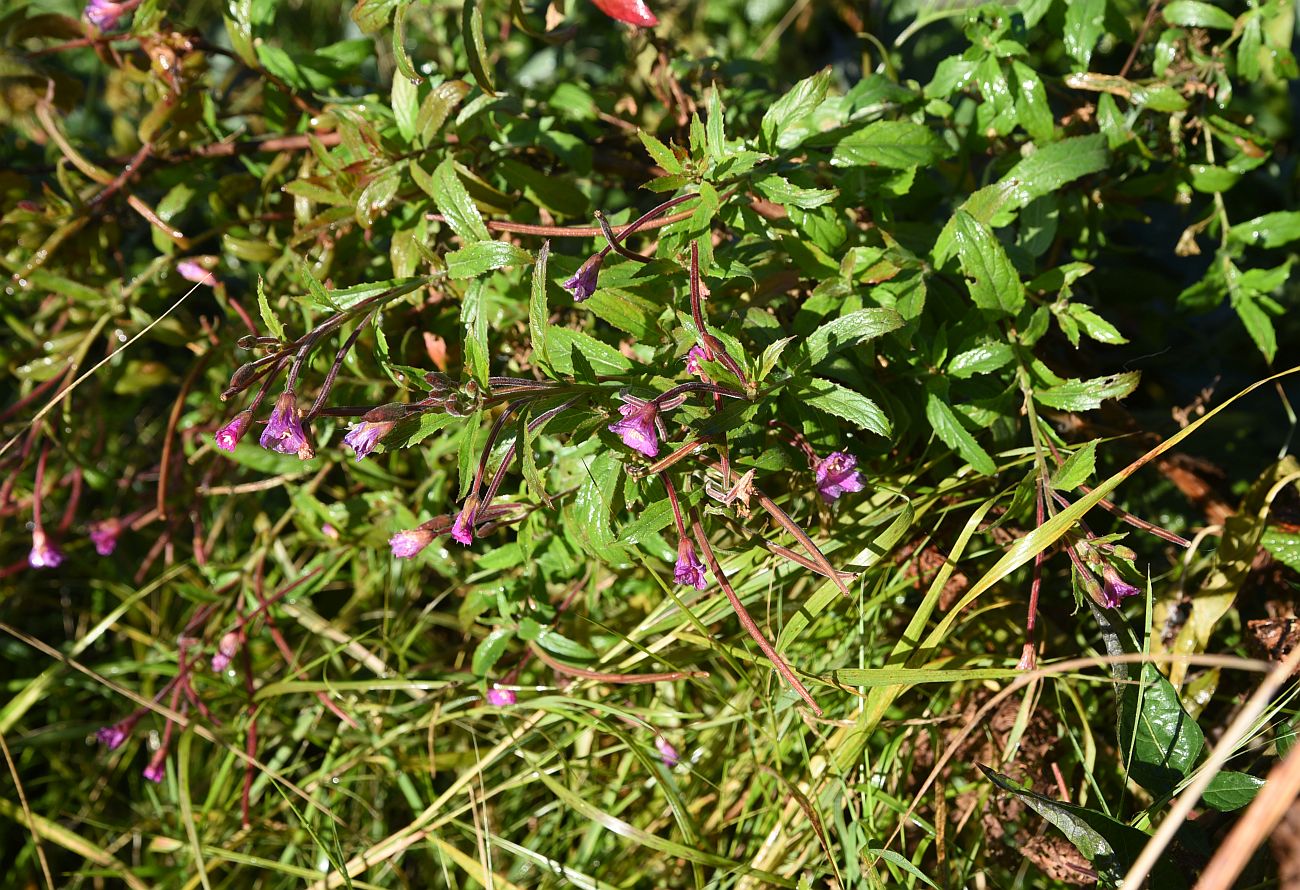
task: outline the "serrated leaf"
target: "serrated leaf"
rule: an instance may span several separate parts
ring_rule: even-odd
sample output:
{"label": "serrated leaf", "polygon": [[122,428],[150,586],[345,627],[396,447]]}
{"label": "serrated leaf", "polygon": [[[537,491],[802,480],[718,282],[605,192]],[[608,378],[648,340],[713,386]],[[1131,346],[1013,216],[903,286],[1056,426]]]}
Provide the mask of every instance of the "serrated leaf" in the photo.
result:
{"label": "serrated leaf", "polygon": [[1233,306],[1248,333],[1267,361],[1272,363],[1277,351],[1277,340],[1275,328],[1271,319],[1253,298],[1243,295],[1233,297]]}
{"label": "serrated leaf", "polygon": [[1078,63],[1077,70],[1087,70],[1094,47],[1104,32],[1104,22],[1106,7],[1106,0],[1071,0],[1066,6],[1066,12],[1063,38],[1066,51]]}
{"label": "serrated leaf", "polygon": [[819,189],[805,188],[795,185],[779,175],[771,174],[753,181],[753,185],[762,194],[770,200],[783,206],[790,206],[806,209],[811,209],[822,206],[833,201],[838,194],[837,189]]}
{"label": "serrated leaf", "polygon": [[1024,305],[1025,295],[1019,276],[1001,244],[989,229],[965,211],[959,209],[954,217],[955,226],[953,232],[958,256],[974,303],[986,311],[1016,315]]}
{"label": "serrated leaf", "polygon": [[561,374],[575,374],[575,351],[595,373],[603,375],[627,374],[632,368],[632,363],[615,348],[596,339],[584,332],[557,326],[548,326],[548,352],[554,369]]}
{"label": "serrated leaf", "polygon": [[926,417],[939,439],[958,453],[978,473],[988,476],[996,475],[997,467],[991,456],[987,452],[964,427],[953,410],[938,392],[932,390],[927,393],[926,410]]}
{"label": "serrated leaf", "polygon": [[1246,773],[1228,770],[1222,770],[1210,781],[1201,797],[1207,805],[1224,812],[1234,811],[1250,803],[1265,783],[1263,779]]}
{"label": "serrated leaf", "polygon": [[537,255],[532,274],[529,308],[529,330],[532,350],[536,359],[544,365],[549,364],[547,341],[547,332],[549,321],[549,309],[547,295],[547,268],[549,259],[550,243],[548,239],[543,244]]}
{"label": "serrated leaf", "polygon": [[901,328],[904,322],[894,309],[868,308],[852,312],[824,324],[815,330],[803,344],[810,365],[816,365],[831,354]]}
{"label": "serrated leaf", "polygon": [[1229,238],[1233,241],[1241,244],[1266,248],[1280,247],[1300,238],[1300,211],[1279,211],[1263,215],[1233,226],[1229,230]]}
{"label": "serrated leaf", "polygon": [[419,90],[417,84],[398,71],[393,76],[390,99],[399,132],[404,140],[409,141],[413,140],[417,131],[416,123],[419,112]]}
{"label": "serrated leaf", "polygon": [[487,241],[491,237],[476,206],[459,178],[454,161],[448,156],[430,176],[414,161],[409,167],[415,183],[430,196],[448,224],[465,242]]}
{"label": "serrated leaf", "polygon": [[383,443],[386,449],[393,450],[416,445],[459,420],[451,415],[440,412],[427,412],[400,420],[388,435],[384,437]]}
{"label": "serrated leaf", "polygon": [[865,430],[887,437],[892,434],[892,427],[884,412],[870,399],[831,381],[818,378],[811,378],[800,382],[797,396],[804,404],[850,422]]}
{"label": "serrated leaf", "polygon": [[1097,441],[1093,440],[1087,443],[1070,456],[1056,471],[1051,478],[1051,487],[1058,490],[1071,491],[1085,483],[1095,472],[1095,456]]}
{"label": "serrated leaf", "polygon": [[764,115],[760,125],[761,147],[769,151],[792,148],[800,142],[798,125],[825,99],[830,84],[831,68],[826,68],[800,82],[773,103]]}
{"label": "serrated leaf", "polygon": [[515,637],[515,631],[510,628],[496,628],[476,647],[471,662],[471,669],[475,676],[482,677],[486,676],[503,654],[508,644]]}
{"label": "serrated leaf", "polygon": [[462,44],[465,50],[470,70],[477,84],[487,95],[495,95],[493,80],[489,68],[489,59],[484,36],[483,19],[479,0],[463,0],[462,11]]}
{"label": "serrated leaf", "polygon": [[263,323],[270,335],[282,340],[284,339],[284,327],[269,303],[264,290],[264,281],[259,275],[257,290],[257,299],[260,315]]}
{"label": "serrated leaf", "polygon": [[934,164],[948,154],[947,146],[929,129],[921,125],[905,121],[878,121],[845,137],[835,146],[832,156],[832,165],[842,167],[884,167],[898,169]]}
{"label": "serrated leaf", "polygon": [[534,258],[525,250],[509,242],[503,241],[481,241],[446,255],[448,277],[455,279],[475,278],[489,271],[507,267],[529,265]]}
{"label": "serrated leaf", "polygon": [[461,322],[465,332],[464,342],[465,362],[469,371],[481,386],[486,387],[490,373],[488,353],[486,296],[487,292],[487,281],[480,279],[474,281],[466,290],[461,303]]}
{"label": "serrated leaf", "polygon": [[1158,795],[1168,794],[1191,772],[1204,745],[1204,737],[1200,728],[1183,708],[1176,689],[1156,667],[1148,663],[1143,666],[1142,684],[1123,686],[1120,712],[1119,743],[1132,778],[1149,791]]}
{"label": "serrated leaf", "polygon": [[1094,410],[1106,399],[1121,399],[1132,393],[1140,381],[1140,372],[1135,371],[1095,378],[1085,381],[1070,379],[1064,383],[1041,390],[1035,390],[1035,400],[1047,406],[1070,411]]}
{"label": "serrated leaf", "polygon": [[669,174],[682,174],[684,169],[676,156],[670,148],[653,135],[642,130],[638,130],[638,136],[652,159]]}
{"label": "serrated leaf", "polygon": [[980,374],[991,373],[1009,364],[1014,359],[1014,350],[1008,343],[985,343],[967,350],[953,357],[948,364],[947,373],[953,378],[964,379]]}
{"label": "serrated leaf", "polygon": [[606,450],[600,452],[585,465],[586,473],[568,513],[568,530],[580,547],[590,555],[605,561],[620,552],[611,525],[613,502],[623,468],[619,455],[615,451]]}

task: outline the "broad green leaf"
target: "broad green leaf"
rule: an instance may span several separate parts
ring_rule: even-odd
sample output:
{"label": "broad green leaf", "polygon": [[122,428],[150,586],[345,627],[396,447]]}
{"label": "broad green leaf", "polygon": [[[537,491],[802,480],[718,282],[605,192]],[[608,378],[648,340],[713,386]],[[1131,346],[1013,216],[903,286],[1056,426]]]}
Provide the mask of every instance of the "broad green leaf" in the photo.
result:
{"label": "broad green leaf", "polygon": [[1235,27],[1236,19],[1226,11],[1209,3],[1198,0],[1176,0],[1163,7],[1161,14],[1169,24],[1177,26],[1231,30]]}
{"label": "broad green leaf", "polygon": [[[979,763],[981,770],[996,786],[1018,798],[1062,832],[1095,868],[1104,882],[1111,886],[1118,885],[1149,839],[1148,835],[1099,812],[1056,801],[1020,787],[1007,777]],[[1187,886],[1183,873],[1166,857],[1152,871],[1152,886],[1176,890]]]}
{"label": "broad green leaf", "polygon": [[428,194],[453,230],[466,242],[487,241],[491,237],[477,208],[457,174],[455,162],[447,156],[430,177],[417,163],[412,162],[410,168],[414,182]]}
{"label": "broad green leaf", "polygon": [[772,104],[764,115],[760,125],[761,147],[769,151],[792,148],[798,144],[801,131],[797,126],[814,111],[826,97],[830,83],[831,69],[826,68],[801,81]]}
{"label": "broad green leaf", "polygon": [[836,189],[818,189],[804,188],[793,184],[779,175],[771,174],[754,181],[753,185],[762,194],[770,200],[781,205],[809,209],[819,207],[834,200],[838,193]]}
{"label": "broad green leaf", "polygon": [[507,241],[482,241],[471,244],[463,249],[451,252],[446,257],[448,276],[454,279],[476,278],[485,272],[506,267],[527,265],[533,262],[532,256],[525,250]]}
{"label": "broad green leaf", "polygon": [[1274,558],[1295,570],[1300,572],[1300,534],[1285,531],[1280,528],[1271,526],[1265,530],[1260,543],[1269,553]]}
{"label": "broad green leaf", "polygon": [[1274,248],[1288,244],[1300,238],[1300,211],[1276,211],[1232,226],[1229,230],[1229,238],[1237,243],[1265,248]]}
{"label": "broad green leaf", "polygon": [[638,130],[638,135],[642,143],[653,160],[669,174],[681,174],[685,171],[681,163],[670,148],[653,135],[642,130]]}
{"label": "broad green leaf", "polygon": [[484,36],[483,19],[480,0],[463,0],[461,36],[471,72],[480,88],[488,95],[495,95],[493,80],[489,68],[489,58]]}
{"label": "broad green leaf", "polygon": [[1031,67],[1017,60],[1012,62],[1012,67],[1015,77],[1015,107],[1020,123],[1033,140],[1041,144],[1050,142],[1055,134],[1055,122],[1041,78]]}
{"label": "broad green leaf", "polygon": [[1104,32],[1104,20],[1106,9],[1106,0],[1072,0],[1066,4],[1064,35],[1064,42],[1067,53],[1077,62],[1077,70],[1087,70],[1094,47]]}
{"label": "broad green leaf", "polygon": [[1272,363],[1277,351],[1277,336],[1272,320],[1259,305],[1254,298],[1245,294],[1234,295],[1233,306],[1248,333],[1267,361]]}
{"label": "broad green leaf", "polygon": [[450,414],[430,411],[406,418],[398,422],[383,441],[385,448],[391,450],[415,445],[460,420]]}
{"label": "broad green leaf", "polygon": [[546,629],[542,629],[537,636],[537,642],[544,648],[551,652],[570,659],[585,660],[593,660],[597,657],[595,652],[583,645],[567,638],[557,632]]}
{"label": "broad green leaf", "polygon": [[1071,491],[1083,484],[1095,473],[1095,456],[1097,441],[1093,439],[1073,453],[1056,471],[1052,476],[1051,483],[1052,488],[1064,491]]}
{"label": "broad green leaf", "polygon": [[903,320],[894,309],[868,308],[855,311],[823,324],[812,333],[803,344],[810,365],[816,365],[829,355],[867,340],[876,338],[902,327]]}
{"label": "broad green leaf", "polygon": [[1169,794],[1191,772],[1204,745],[1204,737],[1200,728],[1182,707],[1177,691],[1167,678],[1152,664],[1143,665],[1142,684],[1124,685],[1121,700],[1119,732],[1119,744],[1131,777],[1150,792],[1159,795]]}
{"label": "broad green leaf", "polygon": [[959,209],[955,215],[954,237],[957,253],[972,299],[977,306],[987,311],[1015,315],[1023,307],[1025,296],[1024,289],[1018,274],[1001,244],[988,228],[965,211]]}
{"label": "broad green leaf", "polygon": [[1014,350],[1008,343],[986,343],[960,353],[952,358],[947,367],[947,373],[954,378],[963,379],[976,375],[990,373],[1004,367],[1014,359]]}
{"label": "broad green leaf", "polygon": [[270,335],[282,340],[284,339],[284,326],[270,305],[265,293],[263,277],[259,276],[257,288],[257,300],[260,314],[262,321]]}
{"label": "broad green leaf", "polygon": [[953,449],[979,473],[988,476],[996,475],[997,467],[991,456],[987,452],[964,427],[953,410],[938,392],[932,390],[927,393],[926,410],[926,417],[939,439]]}
{"label": "broad green leaf", "polygon": [[417,131],[416,123],[419,112],[419,90],[417,84],[400,72],[395,72],[392,81],[390,100],[399,132],[405,141],[413,141]]}
{"label": "broad green leaf", "polygon": [[1202,795],[1204,802],[1215,809],[1226,812],[1236,810],[1250,803],[1265,783],[1263,779],[1246,773],[1222,769],[1211,781]]}
{"label": "broad green leaf", "polygon": [[503,654],[508,644],[515,637],[515,631],[511,628],[500,627],[495,629],[484,638],[475,649],[471,662],[471,669],[475,676],[485,677]]}
{"label": "broad green leaf", "polygon": [[892,428],[888,419],[880,408],[870,399],[831,381],[818,378],[812,378],[801,382],[797,395],[804,404],[850,422],[865,430],[887,437],[891,435]]}
{"label": "broad green leaf", "polygon": [[[570,534],[582,549],[592,556],[602,560],[617,558],[622,553],[612,529],[611,522],[614,498],[622,471],[621,455],[611,450],[604,450],[585,462],[586,473],[568,513]],[[594,654],[587,652],[580,657],[591,658]]]}
{"label": "broad green leaf", "polygon": [[1140,372],[1133,371],[1082,381],[1073,378],[1061,384],[1044,389],[1035,389],[1035,400],[1047,406],[1069,411],[1081,411],[1097,409],[1106,399],[1122,399],[1133,392],[1140,380]]}
{"label": "broad green leaf", "polygon": [[553,368],[561,374],[575,374],[575,362],[584,361],[595,373],[603,375],[627,374],[632,368],[632,363],[618,350],[581,331],[552,325],[547,328],[548,352]]}
{"label": "broad green leaf", "polygon": [[882,167],[899,169],[934,164],[949,153],[946,145],[932,131],[921,125],[904,121],[878,121],[845,137],[836,145],[832,155],[832,165],[842,167]]}

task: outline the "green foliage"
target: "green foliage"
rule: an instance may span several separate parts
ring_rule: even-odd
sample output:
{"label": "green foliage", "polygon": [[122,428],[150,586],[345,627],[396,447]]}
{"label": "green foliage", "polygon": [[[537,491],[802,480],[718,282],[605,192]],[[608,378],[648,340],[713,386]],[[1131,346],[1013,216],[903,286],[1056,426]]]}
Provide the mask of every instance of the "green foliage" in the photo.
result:
{"label": "green foliage", "polygon": [[[1044,819],[1114,886],[1218,744],[1235,754],[1204,790],[1205,805],[1228,814],[1246,807],[1294,740],[1293,702],[1281,697],[1245,738],[1222,737],[1252,677],[1201,655],[1242,656],[1260,603],[1294,604],[1300,562],[1291,440],[1295,384],[1282,371],[1296,353],[1292,51],[1295,10],[1278,0],[1072,0],[962,6],[650,2],[655,29],[623,26],[634,3],[361,0],[349,7],[240,0],[221,7],[126,3],[116,23],[45,0],[0,12],[0,250],[6,393],[0,404],[0,733],[18,794],[0,793],[0,849],[26,881],[62,884],[333,886],[1045,886],[1062,879],[1034,839]],[[990,721],[979,749],[956,738],[969,714],[1036,663],[1047,669]],[[1071,656],[1148,652],[1154,660],[1111,684]],[[1178,842],[1208,856],[1239,816],[1190,825]],[[83,744],[124,719],[120,748]],[[1157,886],[1192,882],[1162,863]]]}

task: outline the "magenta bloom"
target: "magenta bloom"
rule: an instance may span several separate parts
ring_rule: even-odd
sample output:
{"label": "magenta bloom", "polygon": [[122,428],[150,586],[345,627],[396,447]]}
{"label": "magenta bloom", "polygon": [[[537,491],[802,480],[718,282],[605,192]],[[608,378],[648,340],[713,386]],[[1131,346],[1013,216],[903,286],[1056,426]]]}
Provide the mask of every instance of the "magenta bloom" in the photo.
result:
{"label": "magenta bloom", "polygon": [[393,556],[397,558],[410,558],[415,556],[432,542],[434,535],[431,531],[419,528],[396,532],[389,540],[389,543]]}
{"label": "magenta bloom", "polygon": [[144,777],[150,781],[158,784],[162,782],[165,776],[165,770],[166,748],[160,748],[150,761],[143,771]]}
{"label": "magenta bloom", "polygon": [[92,524],[88,529],[89,536],[99,556],[109,556],[114,552],[120,535],[124,528],[120,520],[113,518]]}
{"label": "magenta bloom", "polygon": [[211,668],[213,672],[218,673],[224,672],[229,666],[234,656],[238,651],[242,642],[242,634],[237,629],[223,635],[219,641],[217,649],[211,660]]}
{"label": "magenta bloom", "polygon": [[707,379],[699,362],[707,360],[707,356],[704,349],[700,346],[696,345],[689,350],[685,357],[685,367],[688,373],[699,376],[702,379]]}
{"label": "magenta bloom", "polygon": [[380,440],[390,432],[394,424],[390,422],[371,423],[366,420],[352,426],[349,431],[343,438],[343,442],[353,448],[356,458],[358,462],[371,453]]}
{"label": "magenta bloom", "polygon": [[56,568],[64,561],[64,554],[49,540],[41,526],[33,528],[32,537],[33,542],[28,558],[29,566],[33,568]]}
{"label": "magenta bloom", "polygon": [[260,437],[260,446],[284,454],[297,454],[302,460],[315,456],[301,423],[301,413],[297,407],[294,393],[287,388],[277,399],[270,418]]}
{"label": "magenta bloom", "polygon": [[487,691],[486,699],[489,704],[495,707],[503,707],[513,705],[517,702],[517,696],[515,691],[500,687],[494,684],[492,688]]}
{"label": "magenta bloom", "polygon": [[245,409],[237,414],[224,426],[217,431],[214,437],[218,448],[228,452],[233,452],[236,446],[244,434],[251,420],[251,411]]}
{"label": "magenta bloom", "polygon": [[84,9],[83,16],[92,24],[101,31],[107,32],[117,28],[122,17],[139,5],[140,0],[126,0],[120,3],[112,2],[108,0],[89,0]]}
{"label": "magenta bloom", "polygon": [[115,750],[123,744],[130,735],[130,728],[125,726],[126,721],[114,725],[100,728],[96,733],[96,739],[110,750]]}
{"label": "magenta bloom", "polygon": [[211,285],[216,284],[216,279],[211,273],[195,260],[183,260],[178,262],[176,268],[181,277],[188,281],[195,283]]}
{"label": "magenta bloom", "polygon": [[677,584],[694,587],[699,590],[704,590],[707,586],[707,580],[704,567],[697,557],[693,546],[689,539],[684,537],[679,540],[678,557],[674,570],[674,579]]}
{"label": "magenta bloom", "polygon": [[1102,593],[1102,604],[1109,608],[1118,608],[1126,597],[1139,596],[1143,592],[1138,588],[1125,582],[1114,567],[1108,564],[1102,570],[1104,585]]}
{"label": "magenta bloom", "polygon": [[845,493],[861,491],[864,486],[859,472],[856,468],[858,458],[845,452],[836,451],[816,463],[815,470],[817,488],[826,502],[833,502]]}
{"label": "magenta bloom", "polygon": [[562,283],[562,287],[571,292],[575,302],[582,302],[589,298],[597,288],[598,275],[603,261],[601,254],[597,253],[588,259],[571,278]]}
{"label": "magenta bloom", "polygon": [[670,769],[676,766],[679,761],[679,755],[675,748],[661,735],[656,735],[654,744],[659,752],[664,763]]}
{"label": "magenta bloom", "polygon": [[468,514],[468,509],[462,509],[453,523],[450,533],[451,537],[459,543],[465,546],[471,545],[474,541],[472,520]]}
{"label": "magenta bloom", "polygon": [[618,406],[623,419],[612,424],[607,428],[621,437],[625,445],[651,458],[657,457],[659,449],[657,434],[658,406],[653,400],[644,402],[637,400]]}

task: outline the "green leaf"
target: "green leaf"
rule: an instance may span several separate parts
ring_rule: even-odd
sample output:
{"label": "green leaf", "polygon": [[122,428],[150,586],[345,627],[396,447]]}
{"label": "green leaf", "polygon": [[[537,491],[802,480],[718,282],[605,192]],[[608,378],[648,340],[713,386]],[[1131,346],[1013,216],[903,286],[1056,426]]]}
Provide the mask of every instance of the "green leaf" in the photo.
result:
{"label": "green leaf", "polygon": [[548,353],[554,370],[562,374],[575,374],[575,351],[595,373],[603,375],[615,375],[628,373],[633,366],[626,356],[613,347],[592,337],[584,332],[552,325],[548,327]]}
{"label": "green leaf", "polygon": [[1099,316],[1084,304],[1071,304],[1068,310],[1069,314],[1089,337],[1099,342],[1112,345],[1123,344],[1128,342],[1112,324]]}
{"label": "green leaf", "polygon": [[1012,69],[1015,75],[1015,107],[1020,123],[1031,138],[1040,143],[1050,142],[1055,134],[1055,122],[1041,78],[1031,67],[1017,60],[1012,62]]}
{"label": "green leaf", "polygon": [[832,155],[832,165],[842,167],[882,167],[898,169],[935,164],[948,154],[948,148],[932,131],[921,125],[904,121],[878,121],[847,136],[836,145]]}
{"label": "green leaf", "polygon": [[[1018,798],[1063,833],[1094,867],[1103,881],[1112,886],[1118,885],[1149,839],[1148,835],[1099,812],[1059,802],[1019,787],[1009,778],[979,763],[979,768],[996,786]],[[1152,871],[1151,886],[1176,890],[1187,886],[1184,876],[1174,865],[1172,860],[1165,858]]]}
{"label": "green leaf", "polygon": [[987,452],[964,427],[952,409],[938,392],[932,389],[927,393],[926,410],[926,417],[939,439],[958,453],[977,472],[986,476],[996,475],[997,467],[991,456]]}
{"label": "green leaf", "polygon": [[[620,455],[612,450],[603,450],[585,465],[586,473],[567,515],[569,532],[579,546],[590,555],[602,561],[617,557],[622,552],[616,541],[611,524],[613,502],[622,470]],[[593,657],[590,652],[585,657]]]}
{"label": "green leaf", "polygon": [[1277,340],[1276,333],[1272,320],[1259,305],[1255,299],[1244,294],[1234,295],[1232,302],[1234,308],[1250,336],[1267,361],[1272,363],[1277,351]]}
{"label": "green leaf", "polygon": [[531,345],[534,357],[543,365],[550,365],[547,347],[547,337],[549,321],[549,309],[546,289],[550,242],[546,240],[537,254],[533,270],[529,306],[529,330]]}
{"label": "green leaf", "polygon": [[1176,0],[1163,8],[1162,15],[1169,24],[1177,26],[1231,30],[1235,27],[1236,21],[1233,16],[1221,9],[1208,3],[1197,0]]}
{"label": "green leaf", "polygon": [[1123,686],[1120,712],[1119,743],[1132,778],[1149,791],[1158,795],[1169,794],[1191,771],[1204,745],[1204,737],[1200,728],[1183,708],[1176,689],[1156,667],[1148,663],[1143,666],[1142,683]]}
{"label": "green leaf", "polygon": [[480,241],[462,249],[449,253],[446,257],[448,276],[455,279],[475,278],[488,271],[511,266],[523,266],[533,262],[533,257],[525,250],[509,242],[503,241]]}
{"label": "green leaf", "polygon": [[351,17],[364,34],[373,34],[383,29],[388,23],[399,0],[359,0],[351,11]]}
{"label": "green leaf", "polygon": [[1224,167],[1204,164],[1193,164],[1188,166],[1192,187],[1198,191],[1209,193],[1223,192],[1232,188],[1240,178],[1242,174]]}
{"label": "green leaf", "polygon": [[399,132],[404,140],[409,142],[413,140],[417,131],[417,120],[419,112],[419,89],[416,83],[398,71],[393,75],[390,100]]}
{"label": "green leaf", "polygon": [[837,189],[818,189],[804,188],[793,184],[779,175],[771,174],[754,181],[753,186],[771,201],[784,206],[792,206],[804,209],[812,209],[830,203],[839,194]]}
{"label": "green leaf", "polygon": [[460,419],[443,412],[430,411],[400,420],[383,440],[384,447],[389,450],[394,450],[415,445],[451,425]]}
{"label": "green leaf", "polygon": [[1300,238],[1300,211],[1276,211],[1233,226],[1229,229],[1229,238],[1237,243],[1265,248],[1274,248],[1288,244]]}
{"label": "green leaf", "polygon": [[1221,770],[1211,781],[1203,793],[1204,802],[1215,809],[1225,812],[1237,810],[1251,802],[1265,783],[1264,780],[1249,774],[1228,770]]}
{"label": "green leaf", "polygon": [[803,403],[854,424],[861,428],[888,438],[892,431],[891,424],[881,409],[870,399],[831,381],[818,378],[802,380],[797,394]]}
{"label": "green leaf", "polygon": [[276,314],[271,307],[265,293],[263,279],[259,274],[257,290],[257,300],[261,318],[269,334],[279,339],[284,340],[284,327]]}
{"label": "green leaf", "polygon": [[1097,409],[1106,399],[1122,399],[1133,392],[1140,380],[1140,372],[1135,371],[1101,377],[1083,381],[1072,379],[1050,388],[1034,391],[1035,400],[1047,406],[1069,411],[1081,411]]}
{"label": "green leaf", "polygon": [[[473,88],[463,80],[452,80],[434,86],[421,103],[416,125],[420,144],[427,144],[439,133],[451,112]],[[412,162],[412,168],[419,166]],[[426,192],[430,190],[421,185]]]}
{"label": "green leaf", "polygon": [[1073,453],[1056,471],[1052,476],[1051,483],[1052,488],[1065,491],[1072,491],[1087,481],[1095,473],[1095,456],[1097,441],[1093,439]]}
{"label": "green leaf", "polygon": [[587,660],[593,660],[597,657],[595,652],[583,645],[567,638],[557,632],[547,629],[542,629],[537,636],[537,642],[544,648],[553,653],[570,659]]}
{"label": "green leaf", "polygon": [[1274,558],[1296,571],[1300,571],[1300,535],[1282,530],[1276,527],[1268,527],[1263,534],[1260,543]]}
{"label": "green leaf", "polygon": [[464,342],[465,362],[470,372],[480,385],[486,387],[490,375],[488,350],[486,296],[487,292],[487,281],[480,279],[472,282],[465,292],[461,304],[461,322],[465,332]]}
{"label": "green leaf", "polygon": [[904,322],[894,309],[868,308],[852,312],[824,324],[815,330],[803,344],[809,364],[816,365],[831,354],[901,328]]}
{"label": "green leaf", "polygon": [[1008,343],[985,343],[967,350],[953,357],[948,364],[947,373],[956,379],[965,379],[978,374],[991,373],[1009,364],[1014,358],[1014,349]]}
{"label": "green leaf", "polygon": [[483,639],[475,649],[471,662],[471,669],[475,676],[482,677],[486,676],[503,654],[507,646],[515,636],[515,631],[510,628],[496,628]]}
{"label": "green leaf", "polygon": [[457,173],[454,160],[447,156],[429,177],[418,164],[413,162],[410,168],[414,180],[433,200],[439,211],[456,234],[467,242],[486,241],[491,237],[476,206],[466,190]]}
{"label": "green leaf", "polygon": [[760,126],[761,147],[769,151],[793,148],[798,144],[802,131],[797,127],[825,99],[830,85],[831,69],[826,68],[801,81],[788,92],[775,101],[763,116]]}
{"label": "green leaf", "polygon": [[974,303],[983,310],[1014,315],[1024,306],[1025,294],[1019,276],[1001,244],[988,228],[964,210],[958,210],[954,217],[954,237],[958,256]]}
{"label": "green leaf", "polygon": [[653,135],[642,130],[638,130],[638,135],[647,152],[656,163],[670,174],[682,174],[684,169],[681,163],[670,148]]}
{"label": "green leaf", "polygon": [[1094,47],[1104,32],[1104,20],[1106,8],[1106,0],[1071,0],[1066,6],[1064,42],[1067,53],[1077,62],[1076,70],[1087,70]]}
{"label": "green leaf", "polygon": [[489,95],[496,95],[489,67],[489,59],[484,36],[483,19],[479,0],[463,0],[462,13],[462,42],[468,58],[469,67],[476,82],[483,91]]}

